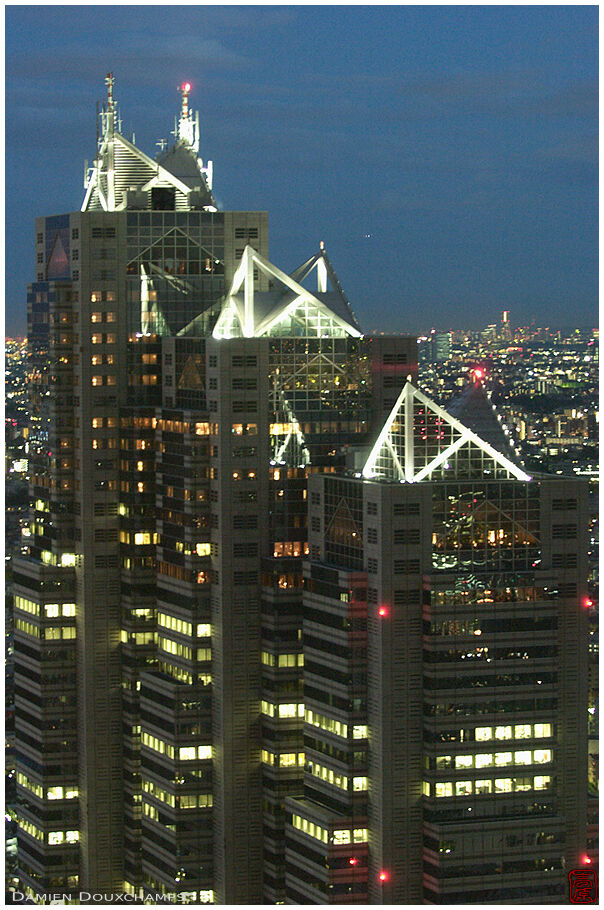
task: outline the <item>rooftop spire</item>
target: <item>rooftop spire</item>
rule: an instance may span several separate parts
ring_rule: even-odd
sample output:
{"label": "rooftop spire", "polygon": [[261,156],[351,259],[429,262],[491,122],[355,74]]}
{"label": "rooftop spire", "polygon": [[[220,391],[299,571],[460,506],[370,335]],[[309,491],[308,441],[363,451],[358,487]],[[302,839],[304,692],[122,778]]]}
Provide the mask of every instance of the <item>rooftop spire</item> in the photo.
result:
{"label": "rooftop spire", "polygon": [[191,90],[191,84],[185,81],[177,88],[181,95],[181,111],[176,134],[177,141],[184,141],[194,152],[198,152],[199,148],[199,128],[198,113],[194,116],[192,111],[189,110],[189,94]]}
{"label": "rooftop spire", "polygon": [[182,96],[181,119],[188,119],[188,96],[190,92],[191,88],[191,84],[189,82],[185,82],[178,88]]}
{"label": "rooftop spire", "polygon": [[105,78],[105,82],[107,86],[107,106],[108,110],[113,110],[114,106],[113,92],[114,80],[114,76],[112,72],[108,72]]}

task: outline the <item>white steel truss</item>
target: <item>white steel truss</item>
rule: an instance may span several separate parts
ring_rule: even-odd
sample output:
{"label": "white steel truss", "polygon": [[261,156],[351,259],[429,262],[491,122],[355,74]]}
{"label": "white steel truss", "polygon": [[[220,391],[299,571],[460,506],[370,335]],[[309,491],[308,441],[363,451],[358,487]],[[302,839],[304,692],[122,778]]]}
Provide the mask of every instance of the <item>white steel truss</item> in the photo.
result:
{"label": "white steel truss", "polygon": [[[266,259],[248,244],[244,250],[220,315],[213,332],[214,338],[228,338],[236,336],[257,337],[270,334],[287,319],[299,320],[301,329],[309,329],[307,334],[317,337],[333,335],[348,335],[359,338],[362,334],[355,324],[356,320],[346,300],[342,299],[338,290],[342,313],[336,313],[328,303],[305,288],[293,277],[288,275]],[[319,287],[317,294],[325,293],[328,271],[323,256],[312,258],[297,271],[303,279],[316,267]],[[281,286],[281,293],[267,292],[254,292],[254,272],[255,268]]]}
{"label": "white steel truss", "polygon": [[[86,192],[80,211],[98,210],[117,211],[126,209],[128,192],[134,190],[148,194],[154,187],[169,188],[175,190],[175,209],[182,210],[188,209],[188,195],[193,188],[192,184],[181,179],[161,163],[154,160],[120,134],[121,124],[113,94],[114,74],[108,73],[105,80],[108,92],[107,102],[101,114],[101,135],[97,156],[91,168],[85,167],[84,184]],[[210,160],[205,167],[197,154],[199,147],[199,128],[198,115],[188,110],[188,94],[191,86],[186,82],[180,89],[182,96],[181,114],[174,131],[177,145],[182,154],[189,155],[197,169],[193,180],[207,195],[209,204],[202,206],[205,210],[216,211],[211,194],[213,164]]]}
{"label": "white steel truss", "polygon": [[362,470],[362,476],[366,478],[385,478],[401,482],[414,483],[443,476],[443,470],[451,470],[451,478],[462,477],[469,464],[474,464],[473,478],[477,469],[490,476],[505,476],[527,482],[533,479],[512,461],[443,409],[407,381],[380,433]]}

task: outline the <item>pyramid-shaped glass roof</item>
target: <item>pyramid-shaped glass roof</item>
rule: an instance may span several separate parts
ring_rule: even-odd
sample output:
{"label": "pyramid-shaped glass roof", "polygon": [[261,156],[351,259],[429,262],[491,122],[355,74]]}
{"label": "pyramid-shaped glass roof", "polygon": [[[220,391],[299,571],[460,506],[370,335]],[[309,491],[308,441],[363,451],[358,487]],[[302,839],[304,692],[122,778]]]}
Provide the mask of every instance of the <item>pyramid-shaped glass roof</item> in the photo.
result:
{"label": "pyramid-shaped glass roof", "polygon": [[445,479],[515,479],[529,482],[532,478],[506,454],[502,453],[430,399],[407,381],[372,449],[362,472],[364,478],[383,479],[409,483]]}
{"label": "pyramid-shaped glass roof", "polygon": [[[244,250],[213,334],[215,338],[246,337],[259,337],[267,335],[314,337],[343,337],[348,335],[359,337],[361,333],[351,307],[323,250],[289,276],[249,245]],[[254,287],[254,273],[256,269],[268,277],[273,287],[268,291],[257,291]],[[313,293],[300,284],[314,269],[317,273],[318,289]],[[327,291],[327,276],[335,289]]]}

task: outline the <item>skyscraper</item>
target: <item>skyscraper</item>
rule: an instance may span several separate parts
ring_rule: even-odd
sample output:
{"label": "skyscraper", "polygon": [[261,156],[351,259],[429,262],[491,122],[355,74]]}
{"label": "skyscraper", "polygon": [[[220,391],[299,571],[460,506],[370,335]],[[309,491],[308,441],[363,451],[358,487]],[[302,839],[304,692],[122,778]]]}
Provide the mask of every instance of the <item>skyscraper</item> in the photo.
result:
{"label": "skyscraper", "polygon": [[184,83],[175,143],[154,160],[123,137],[109,73],[99,142],[80,212],[37,219],[35,276],[27,297],[37,428],[31,440],[32,537],[29,555],[14,564],[16,749],[20,875],[26,894],[94,892],[112,902],[116,893],[176,894],[187,902],[250,903],[285,901],[285,799],[301,795],[304,767],[303,722],[302,559],[307,554],[306,489],[309,474],[343,469],[348,453],[370,442],[395,401],[404,375],[417,370],[414,338],[364,337],[323,246],[289,276],[269,261],[267,213],[218,211],[212,195],[213,165],[199,158],[199,122],[188,106],[190,86]]}
{"label": "skyscraper", "polygon": [[445,412],[408,380],[358,474],[312,476],[309,485],[309,561],[305,564],[304,640],[305,759],[304,796],[286,801],[287,901],[295,903],[566,903],[569,870],[590,868],[586,848],[586,576],[587,485],[573,478],[531,477],[523,470],[480,385],[474,384]]}

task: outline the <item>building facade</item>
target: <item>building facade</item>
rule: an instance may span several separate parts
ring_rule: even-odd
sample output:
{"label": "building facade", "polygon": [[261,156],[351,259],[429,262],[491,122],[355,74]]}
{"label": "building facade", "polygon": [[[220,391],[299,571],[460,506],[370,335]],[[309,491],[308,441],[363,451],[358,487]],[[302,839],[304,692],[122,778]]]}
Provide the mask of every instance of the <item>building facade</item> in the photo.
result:
{"label": "building facade", "polygon": [[35,277],[28,300],[36,431],[31,450],[32,535],[29,555],[14,563],[17,809],[20,881],[26,894],[95,892],[111,903],[116,893],[176,894],[189,903],[268,903],[285,901],[285,799],[301,795],[304,770],[303,738],[302,561],[308,550],[306,502],[308,476],[342,468],[350,451],[371,441],[397,397],[404,374],[417,371],[415,339],[364,336],[323,247],[289,276],[269,261],[267,213],[217,211],[212,194],[212,165],[199,157],[199,128],[184,85],[175,145],[153,160],[122,136],[109,73],[99,144],[80,212],[37,219]]}
{"label": "building facade", "polygon": [[304,797],[286,802],[286,884],[289,903],[567,903],[569,870],[590,868],[586,836],[587,661],[586,556],[587,500],[584,482],[556,477],[531,478],[523,471],[479,387],[471,388],[453,407],[460,420],[438,407],[408,381],[359,474],[312,476],[309,485],[309,559],[305,565],[304,643],[305,758]]}

